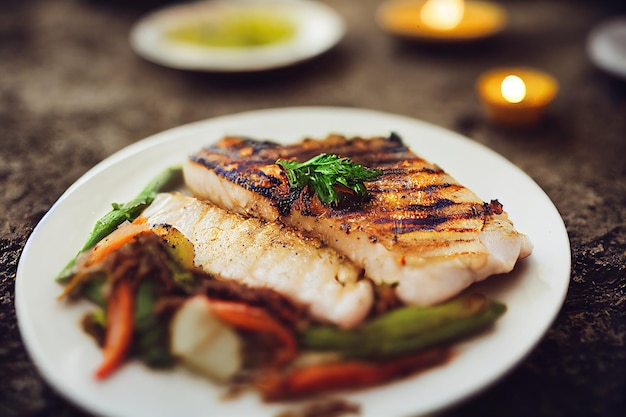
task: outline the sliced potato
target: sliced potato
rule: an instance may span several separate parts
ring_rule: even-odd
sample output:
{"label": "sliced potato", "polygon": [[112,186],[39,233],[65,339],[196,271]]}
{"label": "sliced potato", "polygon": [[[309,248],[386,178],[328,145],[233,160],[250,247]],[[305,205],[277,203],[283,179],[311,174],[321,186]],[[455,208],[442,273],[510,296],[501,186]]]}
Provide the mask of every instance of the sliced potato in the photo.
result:
{"label": "sliced potato", "polygon": [[172,251],[173,255],[180,265],[187,269],[194,269],[194,263],[195,253],[193,244],[185,235],[173,226],[164,224],[162,225],[156,225],[152,227],[152,231],[160,237],[169,246]]}
{"label": "sliced potato", "polygon": [[218,381],[225,382],[229,380],[242,368],[242,342],[240,337],[233,328],[220,321],[212,312],[209,300],[203,296],[195,296],[186,301],[174,316],[171,325],[171,348],[172,354],[178,357],[185,365]]}

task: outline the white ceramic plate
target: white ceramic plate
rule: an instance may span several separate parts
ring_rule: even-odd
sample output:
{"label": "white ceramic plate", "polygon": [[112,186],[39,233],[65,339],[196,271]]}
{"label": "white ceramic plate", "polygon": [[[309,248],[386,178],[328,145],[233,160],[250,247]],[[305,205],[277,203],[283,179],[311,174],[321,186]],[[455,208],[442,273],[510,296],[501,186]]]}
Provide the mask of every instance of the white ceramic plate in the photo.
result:
{"label": "white ceramic plate", "polygon": [[592,62],[601,69],[618,77],[626,78],[626,16],[623,16],[610,19],[596,26],[590,33],[587,40],[587,52]]}
{"label": "white ceramic plate", "polygon": [[[130,35],[130,44],[135,52],[146,59],[158,64],[173,68],[200,71],[243,72],[266,70],[289,65],[320,55],[338,43],[345,33],[345,25],[342,18],[332,9],[323,3],[307,0],[213,0],[179,4],[156,11],[140,19],[132,29]],[[165,32],[178,24],[206,16],[219,19],[221,15],[236,12],[244,12],[251,10],[270,10],[275,14],[280,14],[294,24],[296,33],[287,40],[263,46],[249,47],[217,47],[199,46],[173,41],[164,36]]]}
{"label": "white ceramic plate", "polygon": [[342,398],[361,405],[363,417],[414,416],[439,410],[475,393],[496,381],[529,353],[547,330],[562,305],[568,286],[570,270],[570,245],[562,219],[546,194],[525,174],[501,156],[471,140],[452,132],[411,118],[366,110],[306,107],[256,111],[198,122],[163,132],[125,148],[94,167],[66,191],[41,221],[26,244],[18,268],[16,286],[16,306],[20,330],[28,350],[45,379],[70,400],[90,411],[105,416],[137,416],[168,417],[179,415],[188,417],[212,415],[270,417],[300,404],[263,404],[253,392],[229,401],[219,399],[223,391],[207,380],[194,376],[182,369],[165,372],[152,371],[138,363],[130,363],[105,382],[96,382],[91,375],[100,358],[100,351],[78,325],[80,317],[91,306],[86,303],[69,305],[56,299],[62,288],[53,278],[83,244],[94,222],[108,210],[112,202],[123,202],[132,198],[157,174],[166,167],[181,163],[187,155],[227,134],[237,134],[289,143],[308,136],[323,137],[332,132],[354,135],[384,135],[396,131],[420,155],[437,163],[487,201],[498,198],[520,231],[529,235],[535,246],[533,254],[519,263],[513,273],[492,278],[476,287],[493,298],[505,302],[509,309],[492,330],[458,345],[454,359],[445,365],[404,380],[376,388],[341,394]]}

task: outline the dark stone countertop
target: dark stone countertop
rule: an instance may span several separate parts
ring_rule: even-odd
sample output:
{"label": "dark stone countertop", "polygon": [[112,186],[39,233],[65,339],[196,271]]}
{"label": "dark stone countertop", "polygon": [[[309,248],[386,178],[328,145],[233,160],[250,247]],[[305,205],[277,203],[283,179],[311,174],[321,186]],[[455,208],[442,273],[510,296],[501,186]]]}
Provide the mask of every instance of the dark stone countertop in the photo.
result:
{"label": "dark stone countertop", "polygon": [[[0,416],[76,417],[86,415],[59,395],[39,375],[21,341],[14,308],[14,285],[20,254],[33,228],[64,190],[92,166],[126,145],[163,130],[192,121],[253,109],[307,105],[323,105],[360,107],[407,115],[457,131],[493,149],[527,172],[546,192],[562,214],[571,241],[572,271],[569,292],[557,319],[537,347],[506,377],[475,397],[443,413],[448,416],[626,416],[624,393],[626,389],[626,83],[595,69],[585,53],[585,41],[590,30],[604,19],[625,11],[621,1],[505,1],[510,20],[505,32],[495,39],[473,45],[427,47],[396,41],[377,29],[373,17],[378,0],[326,0],[345,17],[349,33],[334,50],[305,64],[266,73],[242,75],[191,73],[164,68],[145,61],[132,53],[126,38],[134,21],[158,3],[154,1],[5,0],[0,7],[0,238],[2,268],[0,272]],[[548,71],[560,81],[561,89],[544,122],[532,130],[498,128],[485,119],[473,85],[481,71],[503,65],[531,65]]]}

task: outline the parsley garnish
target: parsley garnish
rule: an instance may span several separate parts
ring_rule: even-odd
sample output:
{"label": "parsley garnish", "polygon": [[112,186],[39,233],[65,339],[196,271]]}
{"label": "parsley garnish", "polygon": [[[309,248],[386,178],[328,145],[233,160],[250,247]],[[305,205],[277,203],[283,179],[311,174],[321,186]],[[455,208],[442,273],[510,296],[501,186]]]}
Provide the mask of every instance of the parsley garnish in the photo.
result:
{"label": "parsley garnish", "polygon": [[282,166],[285,170],[291,187],[303,187],[310,184],[322,203],[329,204],[337,204],[341,198],[338,190],[362,197],[367,196],[367,190],[363,182],[377,178],[383,171],[368,168],[353,162],[348,158],[338,156],[334,154],[320,154],[303,163],[279,159],[276,163]]}

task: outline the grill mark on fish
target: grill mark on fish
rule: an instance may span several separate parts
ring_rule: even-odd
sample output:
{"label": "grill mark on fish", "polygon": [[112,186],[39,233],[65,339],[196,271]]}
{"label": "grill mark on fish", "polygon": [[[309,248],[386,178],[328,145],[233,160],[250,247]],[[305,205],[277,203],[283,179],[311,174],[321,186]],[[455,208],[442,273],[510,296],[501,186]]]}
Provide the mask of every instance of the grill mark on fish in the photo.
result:
{"label": "grill mark on fish", "polygon": [[380,182],[376,183],[369,183],[365,185],[369,193],[389,193],[412,192],[416,192],[431,193],[442,190],[451,191],[463,188],[457,184],[453,184],[445,183],[422,186],[415,184],[406,183],[398,184],[397,182],[393,183],[387,183]]}
{"label": "grill mark on fish", "polygon": [[220,175],[240,185],[249,182],[249,178],[244,174],[250,174],[258,177],[257,179],[261,184],[268,183],[267,186],[261,186],[256,182],[253,184],[260,189],[274,187],[281,184],[281,180],[258,169],[259,161],[240,161],[231,165],[224,166],[218,162],[211,161],[205,158],[197,158],[192,156],[191,159],[207,167],[215,170]]}
{"label": "grill mark on fish", "polygon": [[[463,227],[445,226],[449,223],[456,221],[476,219],[481,221],[487,213],[486,206],[474,203],[461,203],[445,198],[440,198],[429,204],[410,204],[381,212],[373,221],[377,225],[390,229],[392,233],[397,234],[409,233],[419,230],[445,230],[461,232],[473,230]],[[361,216],[361,211],[349,208],[344,210],[330,209],[326,212],[328,217],[341,217],[346,219],[355,218]],[[306,200],[301,201],[305,210],[301,213],[306,216],[316,216],[316,211],[310,207],[313,201],[308,194]],[[402,227],[390,226],[395,225],[401,216],[404,222]],[[348,232],[347,226],[339,229]]]}
{"label": "grill mark on fish", "polygon": [[383,167],[394,164],[403,159],[415,163],[424,162],[421,158],[417,157],[409,152],[408,148],[404,147],[386,149],[382,152],[372,154],[371,150],[363,149],[354,149],[338,150],[337,154],[342,151],[349,154],[350,159],[354,162],[371,167]]}
{"label": "grill mark on fish", "polygon": [[[400,234],[407,233],[419,230],[435,230],[437,226],[450,220],[444,216],[435,216],[430,214],[425,217],[411,218],[405,218],[398,220],[390,219],[393,223],[392,232],[396,234]],[[379,224],[387,221],[388,219],[380,219],[375,222]]]}
{"label": "grill mark on fish", "polygon": [[460,204],[446,198],[442,198],[433,203],[428,205],[424,204],[409,204],[403,208],[408,211],[428,211],[441,209],[455,205]]}
{"label": "grill mark on fish", "polygon": [[[273,164],[276,160],[264,159],[253,159],[247,160],[243,159],[229,160],[215,159],[204,157],[200,154],[190,156],[190,160],[202,165],[209,169],[213,170],[216,174],[250,191],[258,194],[273,202],[274,206],[278,209],[280,215],[287,215],[298,197],[299,190],[289,188],[285,182],[285,178],[280,178],[274,175],[266,173],[259,169],[259,165],[268,164]],[[252,152],[260,152],[276,146],[268,142],[263,142],[262,146],[251,146]],[[229,157],[227,150],[217,148],[217,154]],[[214,148],[207,148],[205,152],[213,152]],[[245,148],[239,147],[238,153]],[[245,154],[249,154],[246,150]]]}
{"label": "grill mark on fish", "polygon": [[[437,167],[433,167],[425,166],[418,168],[402,167],[404,168],[390,167],[386,166],[383,164],[376,164],[372,163],[367,166],[375,167],[383,171],[379,178],[396,175],[407,175],[423,173],[434,174],[443,174],[444,172],[441,168]],[[390,163],[398,161],[396,160],[392,162],[390,157]],[[418,159],[417,162],[422,161]]]}
{"label": "grill mark on fish", "polygon": [[[389,225],[393,225],[392,232],[396,234],[410,233],[419,230],[434,230],[436,229],[460,232],[473,230],[463,227],[459,228],[455,227],[445,227],[445,224],[455,221],[476,219],[481,221],[486,213],[482,206],[468,203],[457,203],[451,200],[445,199],[441,199],[429,205],[424,205],[414,204],[399,208],[390,216],[387,217],[381,216],[373,221],[380,226]],[[397,223],[400,216],[402,225],[398,227]]]}
{"label": "grill mark on fish", "polygon": [[378,225],[390,227],[394,234],[401,234],[413,232],[420,230],[431,230],[442,229],[448,231],[464,232],[465,231],[471,231],[474,229],[447,227],[439,227],[454,220],[468,220],[474,218],[480,219],[483,215],[473,215],[473,213],[462,213],[458,215],[452,215],[427,213],[423,216],[414,216],[406,215],[399,219],[392,217],[379,217],[373,221]]}

